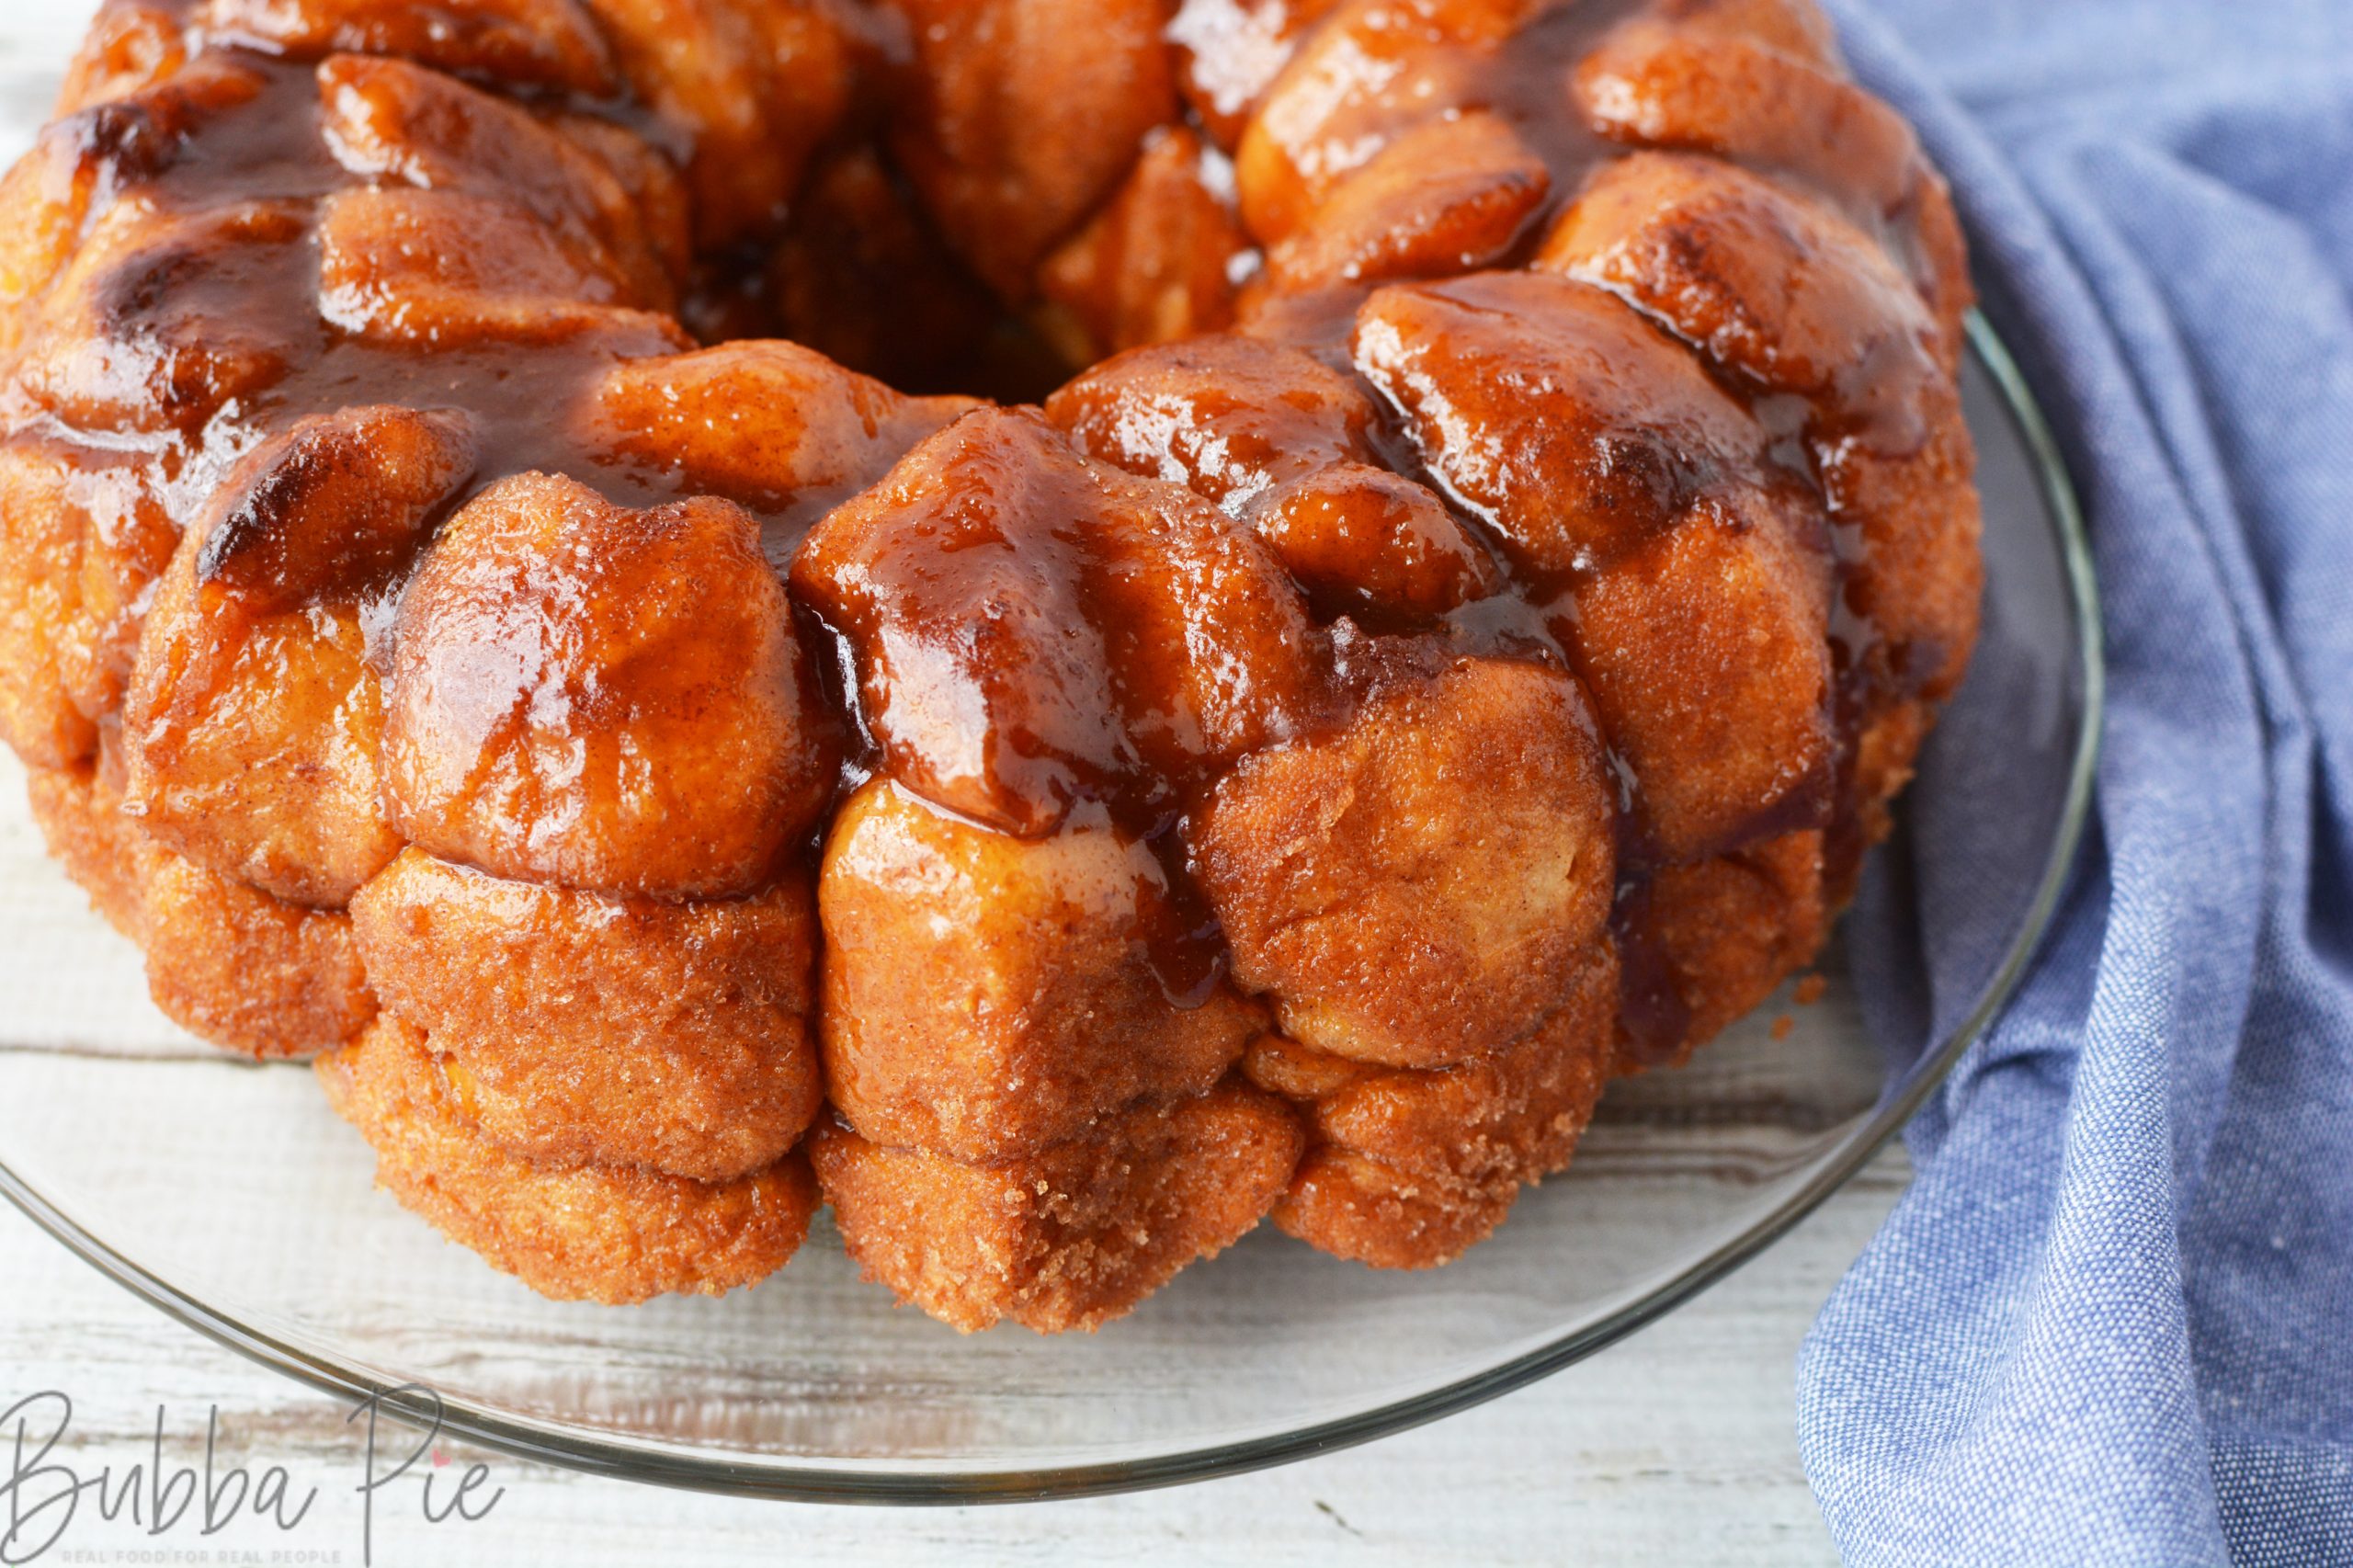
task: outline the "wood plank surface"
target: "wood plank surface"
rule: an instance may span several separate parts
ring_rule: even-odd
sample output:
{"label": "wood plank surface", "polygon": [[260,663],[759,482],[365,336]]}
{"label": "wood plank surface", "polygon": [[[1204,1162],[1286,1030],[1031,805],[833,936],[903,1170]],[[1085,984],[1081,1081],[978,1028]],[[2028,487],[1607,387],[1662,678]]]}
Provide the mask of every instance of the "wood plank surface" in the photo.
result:
{"label": "wood plank surface", "polygon": [[[423,1523],[419,1490],[404,1479],[377,1494],[377,1563],[526,1565],[977,1563],[986,1565],[1170,1562],[1278,1565],[1801,1564],[1833,1557],[1798,1464],[1791,1416],[1793,1356],[1813,1313],[1900,1191],[1907,1168],[1891,1151],[1756,1262],[1650,1329],[1536,1386],[1436,1425],[1286,1468],[1168,1491],[1063,1504],[892,1511],[740,1501],[589,1478],[449,1447],[437,1477],[440,1503],[467,1462],[483,1461],[506,1494],[480,1522]],[[106,1522],[88,1500],[49,1561],[211,1562],[297,1561],[358,1562],[363,1428],[346,1424],[348,1408],[263,1369],[167,1320],[82,1264],[13,1210],[0,1205],[0,1409],[40,1390],[63,1389],[75,1404],[69,1437],[56,1453],[85,1478],[148,1459],[157,1404],[165,1406],[165,1464],[201,1467],[207,1407],[220,1407],[217,1467],[281,1465],[321,1497],[294,1532],[244,1520],[208,1540],[189,1523],[152,1540],[125,1518]],[[380,1444],[379,1472],[396,1464],[404,1440],[387,1424]],[[0,1481],[16,1431],[0,1426]]]}

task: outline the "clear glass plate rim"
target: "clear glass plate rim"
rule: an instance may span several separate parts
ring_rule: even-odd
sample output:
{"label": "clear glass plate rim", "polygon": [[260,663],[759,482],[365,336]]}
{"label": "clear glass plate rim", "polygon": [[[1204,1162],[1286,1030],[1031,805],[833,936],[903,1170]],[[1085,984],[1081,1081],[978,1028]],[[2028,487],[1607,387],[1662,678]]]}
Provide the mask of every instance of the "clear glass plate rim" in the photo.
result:
{"label": "clear glass plate rim", "polygon": [[[1865,1165],[1900,1130],[2006,1004],[2041,940],[2073,864],[2090,806],[2106,697],[2099,600],[2083,516],[2054,437],[2013,355],[1981,312],[1969,314],[1969,346],[1994,381],[2027,448],[2058,533],[2083,680],[2083,710],[2057,830],[2021,926],[1979,1004],[1950,1037],[1923,1055],[1898,1091],[1886,1096],[1827,1162],[1772,1212],[1615,1312],[1495,1366],[1362,1412],[1286,1431],[1142,1458],[1014,1469],[952,1470],[888,1461],[808,1461],[793,1457],[727,1457],[519,1415],[436,1391],[441,1432],[509,1455],[593,1474],[735,1495],[836,1503],[949,1505],[1072,1498],[1171,1485],[1279,1465],[1370,1440],[1459,1412],[1531,1383],[1618,1341],[1714,1284],[1786,1233]],[[357,1403],[402,1386],[408,1381],[267,1332],[211,1306],[109,1246],[0,1158],[0,1193],[81,1258],[149,1304],[235,1352],[333,1396]],[[387,1414],[416,1415],[388,1400]]]}

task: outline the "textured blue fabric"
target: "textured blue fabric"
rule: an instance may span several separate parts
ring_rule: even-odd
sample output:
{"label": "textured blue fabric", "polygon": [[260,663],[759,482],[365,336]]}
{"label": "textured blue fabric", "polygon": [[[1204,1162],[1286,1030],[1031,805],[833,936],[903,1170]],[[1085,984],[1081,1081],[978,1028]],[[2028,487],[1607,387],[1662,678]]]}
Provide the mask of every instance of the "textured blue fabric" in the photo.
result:
{"label": "textured blue fabric", "polygon": [[[2047,405],[2086,503],[2107,615],[2111,699],[2090,840],[2053,934],[2010,1008],[1912,1126],[1916,1180],[1824,1312],[1800,1358],[1800,1428],[1806,1466],[1838,1546],[1854,1562],[2353,1563],[2353,0],[1853,0],[1835,6],[1856,72],[1909,113],[1956,189],[1986,301]],[[1878,1013],[1934,1012],[1936,971],[1864,953]],[[1973,852],[1927,822],[1917,835],[1918,886],[1934,889],[1938,858]],[[1967,921],[1921,893],[1915,919],[1946,921],[1926,949],[1968,938]],[[1893,941],[1903,922],[1856,922],[1858,941]]]}

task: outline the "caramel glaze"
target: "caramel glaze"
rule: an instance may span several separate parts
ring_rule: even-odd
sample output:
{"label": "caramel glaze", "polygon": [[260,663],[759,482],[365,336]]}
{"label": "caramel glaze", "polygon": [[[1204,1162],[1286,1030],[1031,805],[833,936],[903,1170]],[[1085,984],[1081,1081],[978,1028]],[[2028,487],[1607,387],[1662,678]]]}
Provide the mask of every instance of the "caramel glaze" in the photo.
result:
{"label": "caramel glaze", "polygon": [[[318,225],[322,200],[358,183],[326,151],[314,68],[227,46],[199,54],[186,74],[129,102],[107,103],[59,120],[48,133],[113,201],[198,221],[224,210],[265,215],[238,243],[165,242],[106,274],[96,290],[94,335],[104,347],[97,376],[65,381],[59,396],[13,381],[3,406],[12,430],[39,430],[98,451],[141,450],[157,464],[173,521],[184,530],[202,519],[237,459],[306,415],[371,404],[447,412],[466,424],[480,459],[468,480],[447,492],[435,521],[502,477],[535,469],[577,475],[624,505],[649,506],[677,497],[679,480],[654,468],[604,460],[577,436],[577,407],[616,358],[677,351],[690,343],[667,319],[632,312],[529,344],[384,342],[338,330],[321,312]],[[251,592],[304,591],[282,558],[265,573],[234,565],[265,550],[274,518],[291,512],[291,496],[222,519],[198,562],[203,580],[232,577]],[[382,606],[396,601],[414,547],[368,574],[365,597]],[[208,366],[224,337],[236,347],[225,376]],[[389,631],[388,614],[369,615],[371,630]]]}
{"label": "caramel glaze", "polygon": [[[1950,690],[1958,650],[1934,645],[1893,649],[1852,587],[1870,551],[1860,524],[1833,503],[1816,453],[1851,443],[1894,457],[1915,452],[1929,437],[1921,412],[1922,381],[1951,369],[1967,290],[1940,183],[1906,145],[1894,180],[1848,182],[1838,168],[1760,157],[1695,136],[1687,143],[1745,162],[1830,205],[1900,265],[1943,329],[1929,341],[1891,335],[1833,367],[1829,382],[1803,397],[1782,391],[1694,341],[1696,361],[1771,437],[1760,480],[1796,492],[1824,524],[1813,536],[1830,559],[1829,643],[1836,676],[1827,702],[1835,751],[1817,777],[1727,833],[1714,846],[1719,854],[1802,829],[1823,830],[1824,895],[1834,907],[1848,896],[1874,832],[1858,802],[1857,745],[1863,730],[1895,708]],[[1395,6],[1326,83],[1340,104],[1297,160],[1324,166],[1368,164],[1402,134],[1387,106],[1403,98],[1422,117],[1495,115],[1540,159],[1545,176],[1506,230],[1487,230],[1483,252],[1464,248],[1438,268],[1401,268],[1403,277],[1441,276],[1471,267],[1518,267],[1535,262],[1555,222],[1629,146],[1563,85],[1593,72],[1596,47],[1661,19],[1744,7],[1604,1],[1555,6]],[[1634,1062],[1674,1059],[1687,1047],[1693,1019],[1650,936],[1651,881],[1665,859],[1636,770],[1614,743],[1607,747],[1619,794],[1619,895],[1612,923],[1622,971],[1621,1020]],[[1518,591],[1503,600],[1478,598],[1443,616],[1442,635],[1461,648],[1527,653],[1578,666],[1552,632],[1561,613],[1574,614],[1567,574],[1534,567],[1495,537],[1493,518],[1429,471],[1391,398],[1373,397],[1381,416],[1367,438],[1386,466],[1436,490],[1513,577]],[[1357,337],[1363,306],[1381,283],[1351,279],[1285,290],[1260,254],[1247,268],[1258,280],[1242,298],[1241,331],[1297,347],[1361,383]],[[1313,48],[1336,7],[1311,0],[1198,0],[1183,8],[1174,34],[1203,54],[1293,62]],[[1219,79],[1195,96],[1195,108],[1247,164],[1267,119],[1243,129],[1281,72],[1272,63],[1258,75]],[[1720,476],[1689,469],[1655,475],[1661,519],[1678,516]],[[1834,60],[1826,35],[1771,40],[1793,54]],[[1381,108],[1350,102],[1349,77],[1381,81]],[[1278,204],[1253,213],[1261,233],[1299,220]],[[1746,7],[1799,18],[1796,7]],[[1469,22],[1449,28],[1447,13],[1470,13]]]}
{"label": "caramel glaze", "polygon": [[[1709,149],[1710,128],[1633,127],[1595,110],[1594,52],[1661,17],[1738,9],[1675,0],[1592,0],[1585,5],[1399,3],[1382,16],[1302,0],[1193,0],[1172,29],[1190,58],[1208,59],[1247,29],[1267,66],[1240,81],[1186,79],[1193,127],[1233,154],[1245,177],[1240,213],[1256,244],[1228,257],[1243,335],[1302,348],[1348,383],[1370,413],[1333,453],[1427,487],[1471,545],[1438,601],[1369,603],[1327,582],[1297,580],[1307,617],[1257,631],[1291,687],[1206,742],[1171,731],[1199,719],[1200,702],[1163,698],[1166,657],[1120,596],[1125,570],[1083,528],[1028,528],[1027,517],[1098,515],[1103,496],[1002,493],[1006,485],[1103,487],[1102,470],[1037,454],[1061,443],[1030,414],[973,437],[944,481],[968,546],[912,562],[802,552],[802,538],[848,491],[727,493],[758,518],[768,560],[791,576],[804,632],[834,643],[824,690],[851,735],[844,788],[887,769],[942,804],[1019,834],[1049,831],[1076,801],[1097,801],[1164,860],[1173,898],[1148,934],[1170,1000],[1197,1006],[1223,971],[1218,927],[1185,870],[1188,817],[1220,768],[1246,748],[1326,733],[1397,665],[1439,650],[1543,662],[1589,676],[1560,636],[1596,560],[1547,560],[1456,472],[1437,472],[1428,435],[1448,411],[1400,402],[1415,369],[1369,379],[1363,322],[1379,292],[1426,278],[1535,265],[1560,215],[1634,143]],[[534,470],[573,476],[619,505],[646,508],[715,487],[680,464],[598,439],[591,401],[617,362],[690,348],[676,313],[726,332],[753,318],[711,302],[747,290],[742,246],[701,276],[597,279],[588,305],[542,312],[497,338],[386,333],[321,295],[322,227],[336,197],[371,186],[329,150],[316,67],[189,32],[189,64],[154,88],[67,116],[49,131],[44,155],[87,175],[86,231],[110,211],[140,207],[196,224],[107,272],[89,296],[91,353],[63,365],[19,362],[0,409],[10,432],[61,440],[102,465],[131,450],[152,459],[175,524],[217,523],[195,567],[200,579],[263,597],[325,593],[359,604],[370,659],[383,668],[405,576],[439,522],[499,479]],[[1961,282],[1933,225],[1941,190],[1914,153],[1895,182],[1828,178],[1822,167],[1751,156],[1760,171],[1822,199],[1901,263],[1944,332],[1927,344],[1884,342],[1803,396],[1747,373],[1730,353],[1691,354],[1718,393],[1769,437],[1757,461],[1698,453],[1677,468],[1597,432],[1598,473],[1616,457],[1637,463],[1626,548],[1732,487],[1817,519],[1806,535],[1829,562],[1832,751],[1813,776],[1705,846],[1716,855],[1801,828],[1826,829],[1833,899],[1850,887],[1866,833],[1854,804],[1857,735],[1890,707],[1942,693],[1952,650],[1890,650],[1851,587],[1865,559],[1863,527],[1836,507],[1820,454],[1857,442],[1895,457],[1925,438],[1915,412],[1920,378],[1949,372]],[[1066,670],[983,669],[976,678],[1027,688],[1040,728],[980,737],[1002,764],[976,780],[927,777],[884,744],[850,635],[1017,592],[1024,552],[1047,551],[1082,602],[1028,607],[1051,623],[1129,629],[1123,647],[1075,648]],[[464,424],[475,462],[411,536],[344,552],[324,589],[267,540],[271,506],[216,520],[209,511],[238,458],[305,417],[366,404],[438,411]],[[1434,244],[1315,248],[1314,218],[1350,222],[1344,175],[1421,132],[1483,139],[1463,167],[1494,155],[1495,181],[1436,214],[1398,207],[1438,236]],[[1620,840],[1616,932],[1636,1054],[1668,1055],[1691,1022],[1644,938],[1643,908],[1664,846],[1632,760],[1612,741]],[[676,150],[681,132],[624,95],[588,98],[509,85],[497,89],[538,116],[592,116]],[[1327,113],[1288,141],[1267,111],[1283,72],[1323,50]],[[1329,437],[1316,418],[1279,405],[1257,410],[1263,471]],[[856,566],[860,598],[812,602],[812,573]],[[983,436],[1030,444],[1028,458],[994,461]],[[1064,731],[1048,708],[1074,692],[1091,697]],[[1353,16],[1361,34],[1347,48],[1332,29]],[[1289,176],[1249,177],[1288,159]]]}

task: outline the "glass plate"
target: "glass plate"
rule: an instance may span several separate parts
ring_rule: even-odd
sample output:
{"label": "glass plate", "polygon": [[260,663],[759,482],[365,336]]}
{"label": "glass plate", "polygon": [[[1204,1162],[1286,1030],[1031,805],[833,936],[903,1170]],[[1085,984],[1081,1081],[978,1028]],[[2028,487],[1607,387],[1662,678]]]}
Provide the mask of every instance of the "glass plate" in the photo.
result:
{"label": "glass plate", "polygon": [[[1848,928],[1916,904],[1939,1022],[1862,1016],[1843,941],[1825,957],[1826,994],[1807,1006],[1776,997],[1688,1068],[1613,1086],[1570,1172],[1525,1195],[1497,1237],[1442,1271],[1386,1275],[1324,1257],[1265,1227],[1097,1335],[1045,1339],[1011,1326],[964,1338],[860,1282],[824,1221],[788,1269],[749,1293],[619,1310],[541,1301],[372,1191],[369,1151],[327,1110],[306,1066],[233,1062],[177,1033],[147,1006],[135,952],[104,928],[40,849],[12,764],[0,781],[0,1189],[77,1253],[170,1314],[257,1360],[346,1398],[412,1383],[438,1392],[447,1430],[493,1448],[585,1470],[735,1493],[836,1501],[957,1502],[1064,1496],[1169,1483],[1279,1462],[1378,1436],[1468,1406],[1564,1367],[1665,1312],[1768,1245],[1849,1176],[1904,1120],[2003,1000],[2048,918],[2084,818],[2101,698],[2094,585],[2064,474],[2009,357],[1980,321],[1965,393],[1981,455],[1989,585],[1984,635],[1968,682],[1925,756],[1904,820],[1972,836],[1942,883],[1900,892],[1912,871],[1904,832],[1878,856]],[[1995,767],[2045,787],[2004,792],[2044,806],[1989,823],[1972,769]],[[1938,909],[1969,910],[1971,939],[1939,947]],[[1904,949],[1905,940],[1873,942],[1857,960]]]}

